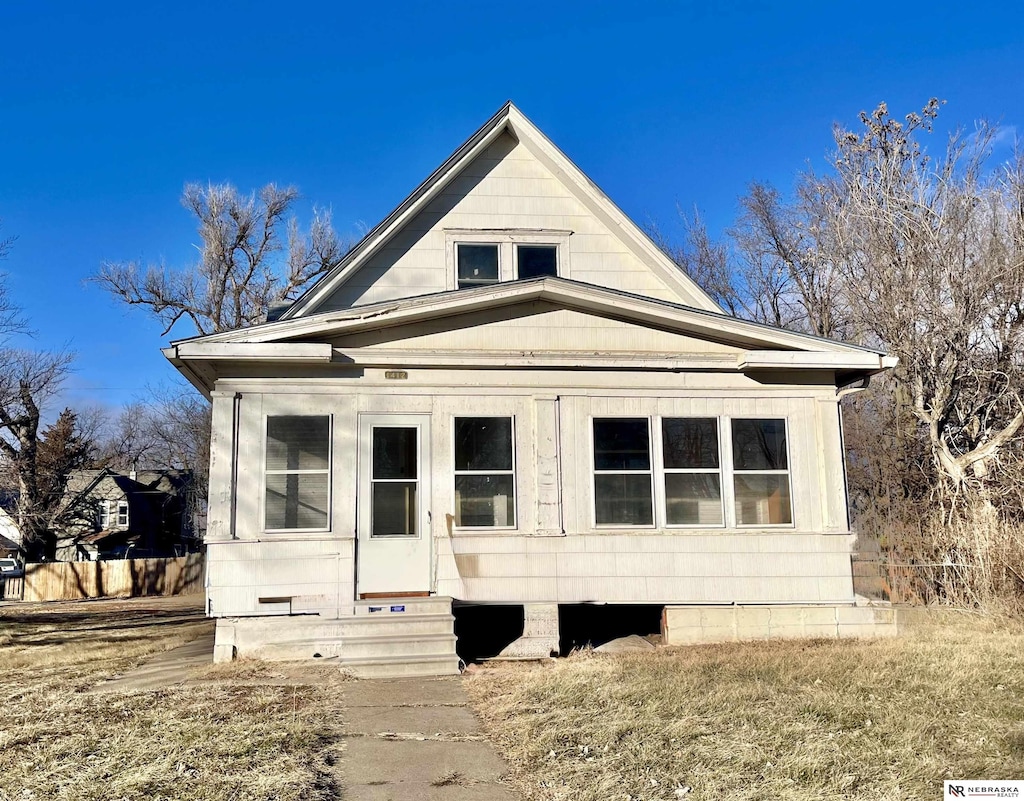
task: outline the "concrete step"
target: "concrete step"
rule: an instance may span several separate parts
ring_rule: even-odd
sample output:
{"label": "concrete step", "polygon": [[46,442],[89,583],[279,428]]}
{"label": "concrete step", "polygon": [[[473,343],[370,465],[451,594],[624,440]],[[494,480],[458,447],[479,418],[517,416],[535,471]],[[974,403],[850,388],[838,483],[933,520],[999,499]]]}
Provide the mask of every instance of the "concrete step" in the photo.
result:
{"label": "concrete step", "polygon": [[445,596],[432,596],[430,597],[383,599],[360,600],[355,602],[353,607],[355,616],[372,616],[387,617],[414,614],[452,614],[452,598]]}
{"label": "concrete step", "polygon": [[294,652],[306,654],[303,658],[310,658],[315,653],[319,653],[321,658],[339,658],[343,661],[354,658],[380,658],[401,657],[417,655],[438,656],[455,654],[456,637],[451,632],[436,634],[379,635],[358,637],[348,636],[340,640],[328,641],[320,639],[312,640],[293,640],[278,644],[278,647]]}

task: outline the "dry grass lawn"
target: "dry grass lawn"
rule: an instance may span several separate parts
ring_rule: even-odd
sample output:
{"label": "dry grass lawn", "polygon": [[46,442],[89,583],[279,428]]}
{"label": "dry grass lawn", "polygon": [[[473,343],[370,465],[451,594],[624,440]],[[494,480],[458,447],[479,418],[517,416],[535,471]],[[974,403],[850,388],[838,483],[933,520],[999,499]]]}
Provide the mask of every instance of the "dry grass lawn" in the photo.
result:
{"label": "dry grass lawn", "polygon": [[516,784],[526,800],[647,801],[769,799],[940,799],[943,778],[1024,779],[1024,634],[1019,627],[974,620],[949,626],[924,629],[899,640],[774,642],[678,648],[607,657],[585,652],[543,667],[502,666],[482,671],[468,682],[468,689],[491,734],[513,768]]}
{"label": "dry grass lawn", "polygon": [[55,799],[82,801],[197,801],[201,799],[326,799],[338,796],[331,767],[337,755],[338,711],[341,679],[337,671],[307,674],[302,684],[273,667],[243,663],[207,669],[199,682],[157,691],[87,693],[103,680],[117,676],[156,653],[188,641],[209,628],[211,623],[167,604],[170,598],[125,602],[92,602],[0,607],[0,801]]}

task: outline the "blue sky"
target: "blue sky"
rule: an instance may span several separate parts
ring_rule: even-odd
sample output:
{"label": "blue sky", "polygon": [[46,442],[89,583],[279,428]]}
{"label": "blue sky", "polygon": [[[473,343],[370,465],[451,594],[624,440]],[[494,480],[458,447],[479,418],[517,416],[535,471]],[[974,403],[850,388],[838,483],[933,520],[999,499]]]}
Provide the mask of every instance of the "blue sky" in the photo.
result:
{"label": "blue sky", "polygon": [[178,201],[185,182],[230,182],[247,191],[271,181],[300,187],[304,214],[313,203],[332,207],[338,231],[349,236],[377,222],[506,100],[510,98],[636,221],[656,220],[671,233],[677,205],[700,208],[716,231],[730,223],[747,182],[767,179],[786,189],[807,161],[821,165],[834,121],[854,126],[857,113],[885,100],[896,114],[918,109],[933,95],[948,100],[939,123],[970,126],[981,117],[1000,121],[1011,130],[1024,122],[1024,10],[1012,4],[645,3],[558,2],[353,4],[304,2],[7,2],[0,8],[0,234],[19,237],[5,264],[13,292],[39,331],[38,345],[74,347],[80,358],[64,399],[72,405],[120,404],[175,374],[160,355],[160,326],[83,282],[103,261],[136,260],[182,265],[191,260],[196,231]]}

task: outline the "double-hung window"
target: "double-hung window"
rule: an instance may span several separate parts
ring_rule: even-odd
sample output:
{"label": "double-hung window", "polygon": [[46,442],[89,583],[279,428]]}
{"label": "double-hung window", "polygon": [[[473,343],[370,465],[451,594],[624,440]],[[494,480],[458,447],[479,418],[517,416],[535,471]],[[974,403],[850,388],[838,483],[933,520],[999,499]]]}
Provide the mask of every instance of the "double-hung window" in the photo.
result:
{"label": "double-hung window", "polygon": [[117,526],[123,528],[129,526],[129,505],[127,501],[119,501],[117,505]]}
{"label": "double-hung window", "polygon": [[98,511],[97,520],[98,526],[101,531],[106,530],[110,527],[111,513],[111,502],[108,500],[101,500]]}
{"label": "double-hung window", "polygon": [[330,437],[331,422],[329,416],[267,416],[266,462],[265,467],[265,529],[270,530],[315,530],[328,528],[329,517]]}
{"label": "double-hung window", "polygon": [[459,527],[510,528],[516,527],[514,429],[512,417],[455,417],[453,422],[454,436],[454,466],[455,522]]}
{"label": "double-hung window", "polygon": [[718,423],[717,418],[663,418],[662,423],[662,459],[663,463],[666,512],[666,524],[672,526],[719,526],[723,524]]}
{"label": "double-hung window", "polygon": [[785,419],[737,419],[731,419],[734,497],[736,524],[742,526],[789,524],[793,522],[790,491],[786,423]]}
{"label": "double-hung window", "polygon": [[[786,420],[773,418],[734,418],[721,425],[719,418],[593,418],[594,509],[596,526],[646,526],[695,527],[743,527],[791,525],[793,521],[790,486]],[[651,448],[653,430],[655,439],[660,433],[660,449]]]}
{"label": "double-hung window", "polygon": [[630,525],[653,526],[653,476],[650,443],[650,422],[648,418],[594,418],[593,423],[595,521],[597,525]]}

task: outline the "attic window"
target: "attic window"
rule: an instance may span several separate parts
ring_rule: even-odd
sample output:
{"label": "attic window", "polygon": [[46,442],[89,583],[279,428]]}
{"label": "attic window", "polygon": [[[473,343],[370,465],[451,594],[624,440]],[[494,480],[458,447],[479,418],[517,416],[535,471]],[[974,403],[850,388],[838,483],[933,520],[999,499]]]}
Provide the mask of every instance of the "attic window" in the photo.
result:
{"label": "attic window", "polygon": [[480,285],[493,284],[499,282],[499,275],[498,246],[489,244],[459,244],[457,248],[458,252],[458,288],[462,289]]}
{"label": "attic window", "polygon": [[445,229],[448,271],[448,289],[463,289],[548,276],[553,277],[571,278],[569,259],[569,241],[572,231],[529,229]]}
{"label": "attic window", "polygon": [[517,278],[521,280],[543,276],[557,276],[557,247],[553,245],[519,245],[516,250],[517,260]]}

